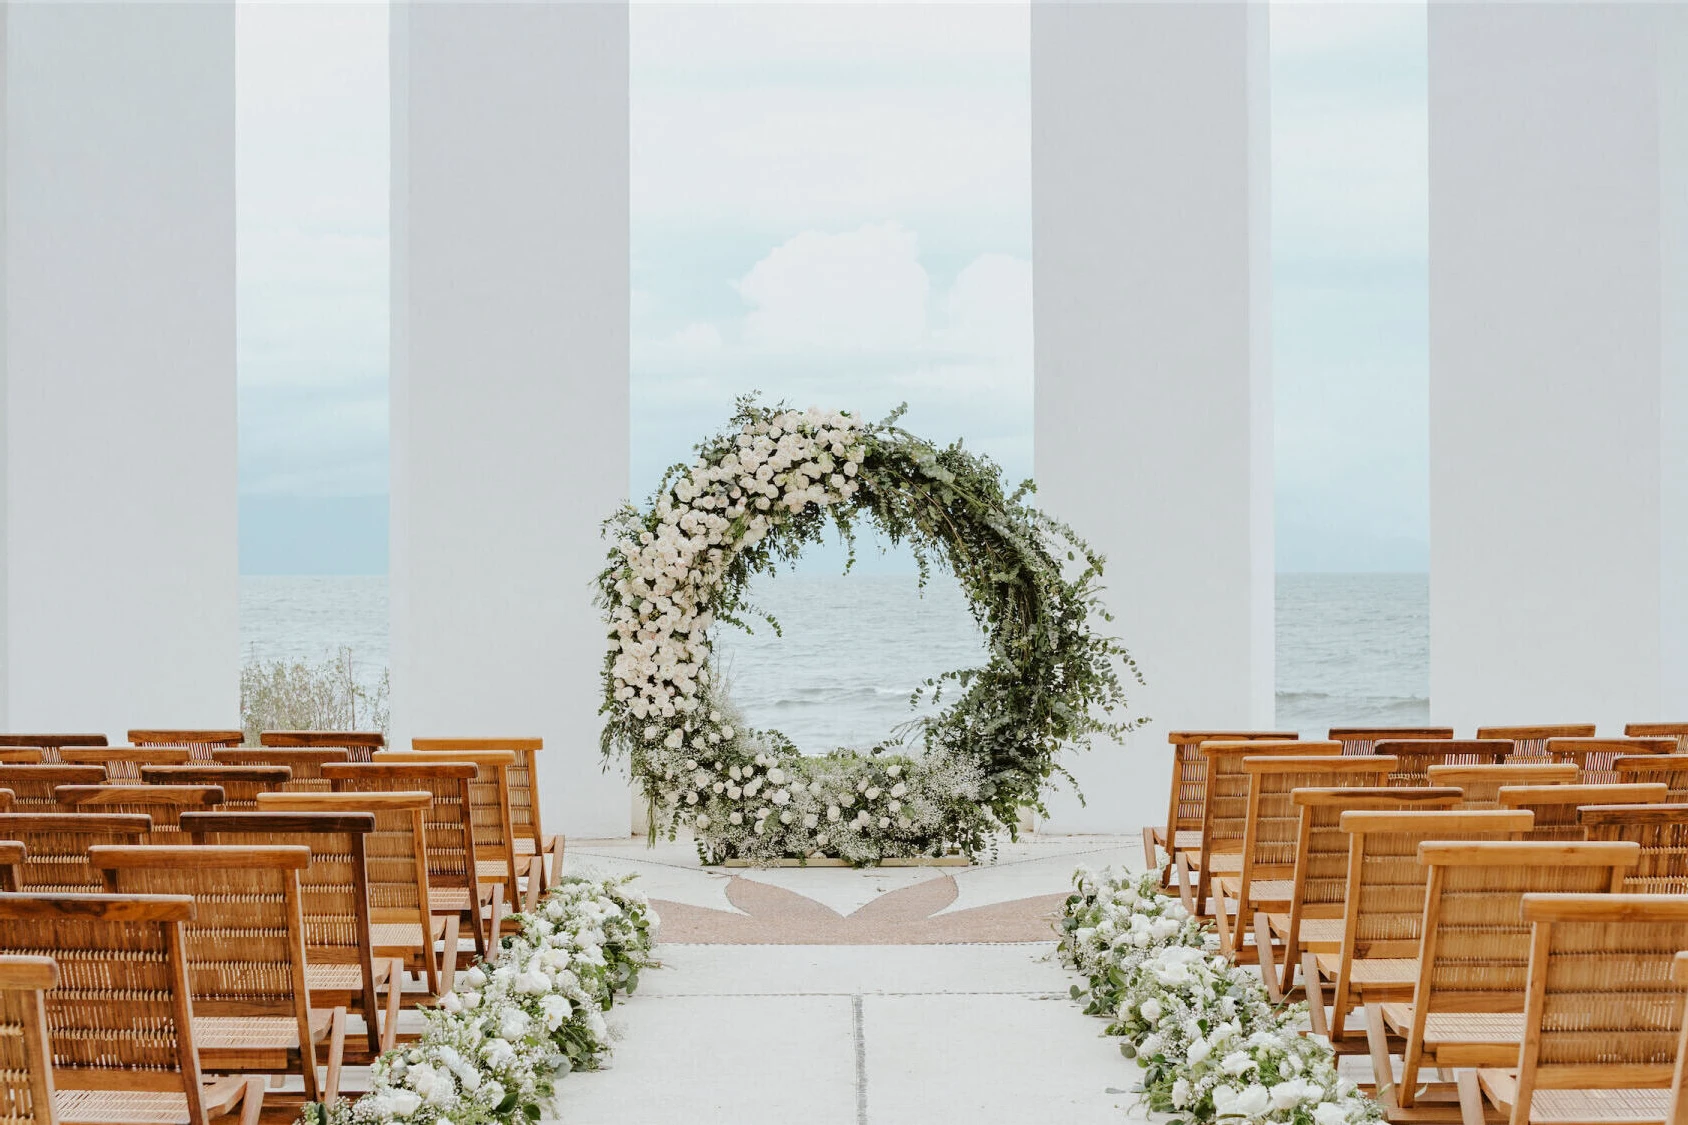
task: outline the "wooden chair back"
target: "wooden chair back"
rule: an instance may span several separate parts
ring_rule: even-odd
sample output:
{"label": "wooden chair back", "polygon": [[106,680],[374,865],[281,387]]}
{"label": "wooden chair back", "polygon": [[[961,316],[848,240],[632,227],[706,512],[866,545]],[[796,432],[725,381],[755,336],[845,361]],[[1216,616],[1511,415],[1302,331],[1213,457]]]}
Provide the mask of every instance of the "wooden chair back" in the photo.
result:
{"label": "wooden chair back", "polygon": [[1198,873],[1195,899],[1198,909],[1205,910],[1211,890],[1214,860],[1217,855],[1241,856],[1246,828],[1249,797],[1249,774],[1243,769],[1243,760],[1250,756],[1335,756],[1340,754],[1341,744],[1329,741],[1278,741],[1260,740],[1206,741],[1199,746],[1207,763],[1204,776],[1203,823],[1198,855]]}
{"label": "wooden chair back", "polygon": [[1596,730],[1596,723],[1569,723],[1561,724],[1478,727],[1476,733],[1477,739],[1504,739],[1514,741],[1517,745],[1515,756],[1522,758],[1537,758],[1546,756],[1546,742],[1553,738],[1578,737],[1594,737]]}
{"label": "wooden chair back", "polygon": [[149,816],[124,813],[23,813],[0,813],[0,839],[18,841],[27,851],[16,871],[17,890],[35,893],[87,893],[105,890],[104,876],[88,861],[88,848],[100,845],[131,845],[144,843],[151,830]]}
{"label": "wooden chair back", "polygon": [[68,766],[60,764],[42,764],[38,765],[0,765],[0,785],[14,793],[12,808],[18,811],[62,812],[54,792],[59,786],[101,784],[105,781],[104,768],[97,766]]}
{"label": "wooden chair back", "polygon": [[[1462,841],[1427,841],[1419,845],[1419,859],[1428,872],[1418,972],[1398,1094],[1401,1105],[1411,1105],[1425,1055],[1424,1038],[1427,1021],[1434,1014],[1507,1014],[1523,1012],[1529,964],[1530,934],[1520,912],[1523,894],[1545,892],[1604,894],[1620,888],[1624,872],[1636,864],[1640,846],[1628,842]],[[1502,1066],[1508,1059],[1504,1053],[1497,1059]],[[1478,1065],[1494,1060],[1473,1058]]]}
{"label": "wooden chair back", "polygon": [[57,762],[60,749],[67,746],[90,747],[107,745],[107,735],[91,733],[49,733],[39,734],[14,733],[0,735],[0,749],[42,749],[45,753],[44,762]]}
{"label": "wooden chair back", "polygon": [[1172,769],[1168,811],[1165,830],[1157,840],[1170,853],[1175,845],[1177,831],[1200,833],[1203,821],[1202,812],[1205,798],[1206,757],[1200,751],[1201,743],[1208,741],[1299,741],[1298,732],[1232,731],[1186,731],[1169,731],[1168,740],[1172,748]]}
{"label": "wooden chair back", "polygon": [[385,737],[379,730],[366,732],[277,730],[260,732],[260,746],[268,748],[343,749],[348,752],[350,761],[367,762],[373,752],[385,748]]}
{"label": "wooden chair back", "polygon": [[0,1119],[12,1125],[56,1125],[55,1092],[44,993],[59,985],[57,963],[47,955],[0,955]]}
{"label": "wooden chair back", "polygon": [[184,1097],[189,1125],[205,1125],[208,1121],[192,1024],[194,1010],[189,983],[184,927],[195,915],[195,900],[184,895],[34,894],[0,893],[0,947],[15,955],[54,958],[59,968],[59,985],[43,996],[54,1082],[61,1101],[66,1091],[83,1104],[76,1120],[122,1121],[123,1098],[146,1099],[139,1091],[176,1093]]}
{"label": "wooden chair back", "polygon": [[290,778],[290,768],[285,766],[244,766],[209,764],[172,766],[143,766],[140,771],[140,780],[148,785],[203,786],[217,786],[223,790],[224,798],[219,808],[224,811],[257,811],[256,798],[259,793],[281,791]]}
{"label": "wooden chair back", "polygon": [[440,995],[439,975],[432,953],[431,895],[426,852],[427,829],[426,816],[433,794],[420,790],[414,791],[330,793],[265,793],[257,798],[262,813],[282,813],[356,815],[364,812],[374,816],[375,829],[364,837],[370,921],[377,945],[392,944],[381,937],[385,930],[413,931],[417,947],[427,947],[424,963],[430,993]]}
{"label": "wooden chair back", "polygon": [[1344,754],[1369,755],[1374,754],[1374,743],[1383,740],[1451,740],[1454,736],[1453,728],[1429,726],[1399,726],[1395,727],[1333,727],[1329,729],[1328,738],[1342,743]]}
{"label": "wooden chair back", "polygon": [[1624,733],[1627,737],[1655,738],[1662,737],[1675,739],[1678,747],[1673,753],[1688,753],[1688,722],[1644,722],[1625,724]]}
{"label": "wooden chair back", "polygon": [[343,748],[298,748],[234,747],[213,750],[213,760],[220,765],[285,766],[290,770],[290,777],[280,790],[287,792],[331,792],[331,784],[321,773],[324,764],[350,761],[350,752]]}
{"label": "wooden chair back", "polygon": [[190,761],[190,751],[184,747],[159,747],[120,746],[88,748],[62,748],[59,760],[68,765],[97,765],[104,769],[106,782],[112,784],[140,784],[139,769],[146,765],[180,765]]}
{"label": "wooden chair back", "polygon": [[1499,808],[1498,793],[1503,786],[1573,784],[1578,780],[1578,770],[1574,764],[1537,761],[1491,765],[1457,765],[1431,766],[1426,771],[1430,784],[1459,787],[1465,795],[1461,807],[1468,809]]}
{"label": "wooden chair back", "polygon": [[1497,804],[1503,808],[1527,809],[1535,813],[1534,825],[1525,838],[1529,840],[1561,840],[1580,841],[1586,838],[1584,827],[1578,816],[1579,806],[1603,804],[1614,805],[1635,805],[1664,803],[1669,797],[1666,787],[1659,783],[1586,785],[1504,786],[1497,792]]}
{"label": "wooden chair back", "polygon": [[469,782],[469,806],[480,881],[501,881],[508,887],[510,903],[518,903],[519,878],[526,873],[527,860],[518,864],[510,796],[509,772],[518,759],[511,750],[457,750],[449,753],[427,752],[379,751],[372,755],[372,763],[434,765],[444,760],[473,764],[478,772]]}
{"label": "wooden chair back", "polygon": [[1625,755],[1614,758],[1612,765],[1616,778],[1620,783],[1655,782],[1666,785],[1671,801],[1688,801],[1688,753]]}
{"label": "wooden chair back", "polygon": [[13,747],[11,748],[0,748],[0,764],[41,764],[47,761],[47,751],[42,748]]}
{"label": "wooden chair back", "polygon": [[518,855],[543,855],[549,847],[543,830],[537,792],[537,753],[543,749],[543,738],[417,738],[412,740],[412,749],[418,752],[444,754],[466,751],[485,751],[508,750],[515,754],[515,760],[507,770],[510,822]]}
{"label": "wooden chair back", "polygon": [[312,966],[333,965],[356,966],[361,970],[362,1007],[371,1051],[380,1051],[366,847],[366,840],[376,829],[375,814],[368,812],[227,812],[185,812],[179,826],[194,844],[248,847],[282,844],[308,846],[311,860],[299,876],[307,961]]}
{"label": "wooden chair back", "polygon": [[27,856],[27,847],[22,841],[0,840],[0,890],[14,892],[21,890],[21,871]]}
{"label": "wooden chair back", "polygon": [[1514,751],[1514,743],[1500,739],[1381,739],[1373,744],[1373,753],[1398,757],[1400,764],[1388,783],[1394,785],[1424,786],[1429,784],[1428,771],[1430,766],[1496,764],[1504,762]]}
{"label": "wooden chair back", "polygon": [[284,845],[255,847],[151,845],[91,848],[90,861],[104,872],[113,894],[191,895],[196,911],[185,932],[193,1008],[199,1017],[289,1018],[295,1023],[307,1101],[321,1100],[310,1019],[300,876],[312,860],[309,847]]}
{"label": "wooden chair back", "polygon": [[1552,738],[1546,742],[1546,756],[1554,761],[1575,763],[1579,769],[1579,781],[1585,784],[1607,784],[1618,780],[1614,767],[1615,760],[1622,756],[1649,755],[1667,755],[1676,748],[1672,739],[1586,738]]}
{"label": "wooden chair back", "polygon": [[244,731],[233,729],[135,729],[127,732],[130,743],[136,746],[165,747],[180,747],[190,751],[190,760],[209,762],[213,748],[239,746],[245,741]]}
{"label": "wooden chair back", "polygon": [[54,791],[60,810],[68,812],[137,813],[149,816],[152,824],[147,841],[157,844],[175,842],[179,817],[183,811],[212,809],[223,803],[224,795],[221,787],[212,785],[138,785],[61,785]]}
{"label": "wooden chair back", "polygon": [[1625,893],[1688,894],[1688,803],[1661,803],[1637,805],[1584,805],[1577,810],[1588,840],[1635,842],[1641,849],[1637,865],[1626,874],[1622,888]]}
{"label": "wooden chair back", "polygon": [[1679,952],[1688,947],[1688,899],[1669,896],[1614,894],[1524,894],[1521,919],[1531,927],[1523,1039],[1519,1053],[1511,1121],[1520,1125],[1530,1122],[1537,1091],[1605,1091],[1605,1098],[1582,1095],[1589,1120],[1621,1120],[1620,1107],[1634,1090],[1671,1088],[1677,1075],[1684,1030],[1684,997],[1673,973]]}

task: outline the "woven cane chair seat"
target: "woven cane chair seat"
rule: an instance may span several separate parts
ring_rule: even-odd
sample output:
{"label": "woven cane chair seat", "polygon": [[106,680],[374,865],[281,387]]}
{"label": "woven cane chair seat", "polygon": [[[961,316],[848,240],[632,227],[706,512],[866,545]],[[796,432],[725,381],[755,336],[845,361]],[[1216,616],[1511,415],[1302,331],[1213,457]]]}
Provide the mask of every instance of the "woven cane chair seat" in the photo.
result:
{"label": "woven cane chair seat", "polygon": [[[106,1125],[115,1121],[137,1125],[191,1125],[192,1120],[184,1093],[128,1090],[75,1090],[57,1089],[54,1094],[54,1110],[61,1125]],[[201,1096],[209,1116],[214,1118],[230,1112],[241,1100],[245,1081],[237,1077],[228,1077],[203,1084]]]}
{"label": "woven cane chair seat", "polygon": [[[1522,1013],[1474,1013],[1432,1012],[1426,1018],[1423,1042],[1428,1049],[1448,1045],[1476,1046],[1495,1045],[1514,1055],[1523,1035],[1524,1020]],[[1386,1022],[1398,1030],[1411,1028],[1414,1006],[1410,1003],[1387,1003],[1382,1006]]]}
{"label": "woven cane chair seat", "polygon": [[[1530,1121],[1536,1125],[1655,1125],[1665,1121],[1670,1100],[1670,1090],[1627,1089],[1623,1090],[1537,1090],[1532,1098]],[[1497,1105],[1509,1111],[1516,1100],[1517,1080],[1513,1072],[1499,1070],[1479,1071],[1479,1079],[1484,1090]]]}

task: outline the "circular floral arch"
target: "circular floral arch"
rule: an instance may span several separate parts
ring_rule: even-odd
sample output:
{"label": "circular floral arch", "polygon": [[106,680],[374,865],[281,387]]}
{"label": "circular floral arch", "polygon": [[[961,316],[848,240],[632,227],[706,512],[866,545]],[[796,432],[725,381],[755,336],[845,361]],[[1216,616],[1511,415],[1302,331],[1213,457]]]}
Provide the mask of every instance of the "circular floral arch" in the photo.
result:
{"label": "circular floral arch", "polygon": [[[1096,596],[1103,561],[1066,527],[1027,504],[1030,482],[1008,492],[995,463],[956,444],[941,448],[898,427],[901,410],[872,425],[849,413],[763,407],[746,397],[726,430],[698,446],[696,461],[669,469],[648,508],[625,507],[605,523],[614,545],[598,584],[610,641],[603,672],[606,756],[625,754],[649,804],[653,834],[689,826],[704,860],[839,857],[855,862],[985,849],[1000,829],[1014,832],[1022,806],[1043,811],[1042,793],[1060,767],[1059,751],[1126,730],[1121,672],[1137,673],[1123,645],[1088,628],[1093,616],[1108,620]],[[924,584],[934,563],[956,576],[990,645],[985,666],[945,672],[926,683],[944,710],[909,723],[875,747],[805,756],[778,731],[749,731],[711,668],[711,630],[722,623],[745,627],[750,579],[792,561],[834,525],[853,552],[855,520],[863,517],[914,552]]]}

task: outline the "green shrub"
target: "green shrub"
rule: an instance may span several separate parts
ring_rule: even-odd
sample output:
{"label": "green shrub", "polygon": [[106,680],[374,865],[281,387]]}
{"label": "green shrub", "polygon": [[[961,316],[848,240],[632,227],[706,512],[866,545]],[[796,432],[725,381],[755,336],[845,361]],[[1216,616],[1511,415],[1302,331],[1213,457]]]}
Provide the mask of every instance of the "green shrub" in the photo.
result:
{"label": "green shrub", "polygon": [[375,680],[360,678],[351,648],[341,648],[335,656],[314,665],[300,662],[250,660],[241,670],[241,722],[248,745],[256,745],[261,730],[389,730],[389,670],[383,667]]}

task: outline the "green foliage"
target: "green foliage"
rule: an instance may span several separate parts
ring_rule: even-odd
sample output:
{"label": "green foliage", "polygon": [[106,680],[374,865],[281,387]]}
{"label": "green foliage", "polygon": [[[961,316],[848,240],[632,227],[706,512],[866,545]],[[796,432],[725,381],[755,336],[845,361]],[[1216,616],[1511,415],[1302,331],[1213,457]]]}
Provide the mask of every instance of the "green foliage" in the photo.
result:
{"label": "green foliage", "polygon": [[373,682],[362,677],[350,648],[342,648],[331,658],[318,663],[252,660],[241,668],[241,723],[249,745],[256,745],[262,730],[388,730],[389,721],[390,674],[384,666]]}

